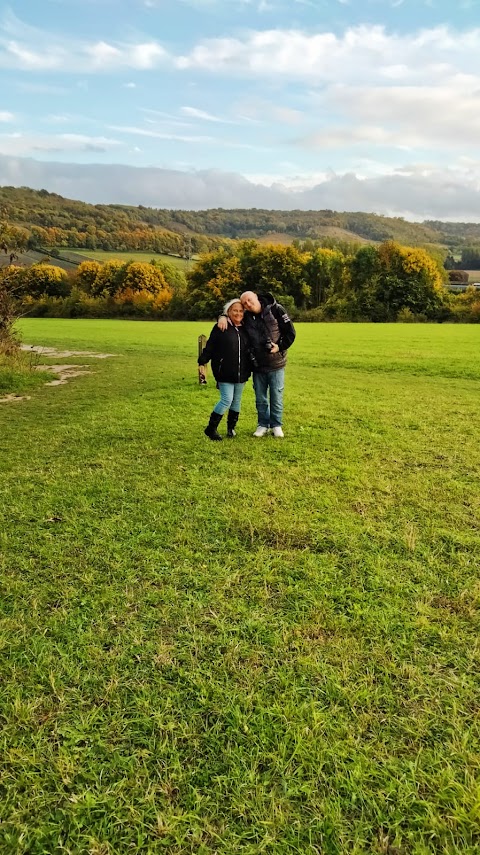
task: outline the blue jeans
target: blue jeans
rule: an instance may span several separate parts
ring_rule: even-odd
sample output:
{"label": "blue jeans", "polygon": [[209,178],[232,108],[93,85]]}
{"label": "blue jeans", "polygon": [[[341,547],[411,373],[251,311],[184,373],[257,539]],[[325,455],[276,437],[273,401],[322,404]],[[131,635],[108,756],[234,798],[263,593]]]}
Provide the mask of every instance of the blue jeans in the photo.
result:
{"label": "blue jeans", "polygon": [[230,409],[236,412],[240,412],[242,394],[246,383],[225,383],[221,382],[217,384],[220,392],[220,400],[215,406],[213,411],[219,415],[223,416],[226,411]]}
{"label": "blue jeans", "polygon": [[256,406],[258,417],[258,425],[265,427],[276,427],[282,425],[283,409],[283,396],[285,369],[281,368],[276,370],[264,373],[254,372],[253,377],[253,382],[256,400]]}

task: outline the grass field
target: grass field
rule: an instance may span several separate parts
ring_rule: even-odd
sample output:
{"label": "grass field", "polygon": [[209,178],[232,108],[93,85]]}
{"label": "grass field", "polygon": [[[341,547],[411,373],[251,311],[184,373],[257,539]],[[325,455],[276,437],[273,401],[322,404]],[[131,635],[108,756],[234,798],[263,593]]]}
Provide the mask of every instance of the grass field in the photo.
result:
{"label": "grass field", "polygon": [[469,284],[476,283],[480,282],[480,271],[476,270],[468,270],[469,280]]}
{"label": "grass field", "polygon": [[106,362],[80,357],[95,372],[57,388],[40,387],[24,404],[0,405],[0,553],[1,585],[0,602],[0,852],[4,855],[55,853],[217,855],[414,855],[478,853],[480,845],[479,708],[480,329],[473,325],[300,325],[287,370],[285,440],[250,438],[256,423],[251,387],[246,389],[237,439],[210,443],[201,433],[216,397],[215,387],[196,384],[196,336],[210,330],[207,324],[32,319],[21,322],[25,342],[117,353]]}
{"label": "grass field", "polygon": [[189,260],[175,256],[151,252],[125,252],[96,250],[80,249],[77,254],[74,250],[69,249],[67,255],[73,258],[77,255],[81,258],[87,257],[101,262],[105,262],[111,259],[118,259],[123,262],[131,260],[139,262],[150,262],[153,258],[179,268],[184,271],[194,264],[195,259]]}

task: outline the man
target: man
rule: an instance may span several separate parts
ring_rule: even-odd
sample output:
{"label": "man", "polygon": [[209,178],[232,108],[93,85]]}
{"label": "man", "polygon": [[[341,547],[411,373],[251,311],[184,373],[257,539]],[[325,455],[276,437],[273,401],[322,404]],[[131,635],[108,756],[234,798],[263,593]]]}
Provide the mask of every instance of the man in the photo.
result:
{"label": "man", "polygon": [[[253,437],[265,437],[271,428],[274,437],[281,438],[285,435],[282,428],[283,414],[283,398],[285,367],[287,359],[286,351],[293,343],[296,334],[293,324],[283,306],[275,300],[271,294],[257,294],[251,291],[246,291],[239,297],[245,310],[243,323],[250,340],[254,364],[253,380],[258,418],[258,425]],[[220,317],[218,326],[225,331],[227,324],[226,318]]]}

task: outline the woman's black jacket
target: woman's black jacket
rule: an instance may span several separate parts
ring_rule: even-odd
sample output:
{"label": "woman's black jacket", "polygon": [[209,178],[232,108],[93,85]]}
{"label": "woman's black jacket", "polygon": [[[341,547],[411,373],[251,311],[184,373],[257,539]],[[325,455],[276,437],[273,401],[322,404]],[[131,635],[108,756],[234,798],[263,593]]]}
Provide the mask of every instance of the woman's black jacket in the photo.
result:
{"label": "woman's black jacket", "polygon": [[229,319],[227,329],[224,333],[215,325],[211,331],[209,339],[198,360],[198,365],[204,365],[210,361],[214,377],[217,382],[238,383],[245,383],[251,373],[251,364],[249,338],[243,327],[235,327]]}

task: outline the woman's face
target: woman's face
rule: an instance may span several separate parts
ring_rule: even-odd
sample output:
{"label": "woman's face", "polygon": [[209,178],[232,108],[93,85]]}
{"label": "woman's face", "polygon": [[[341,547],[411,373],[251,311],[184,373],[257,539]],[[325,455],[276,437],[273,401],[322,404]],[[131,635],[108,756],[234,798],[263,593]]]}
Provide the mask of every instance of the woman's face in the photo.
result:
{"label": "woman's face", "polygon": [[231,306],[228,311],[228,316],[234,325],[239,326],[242,322],[244,314],[244,310],[240,300]]}

